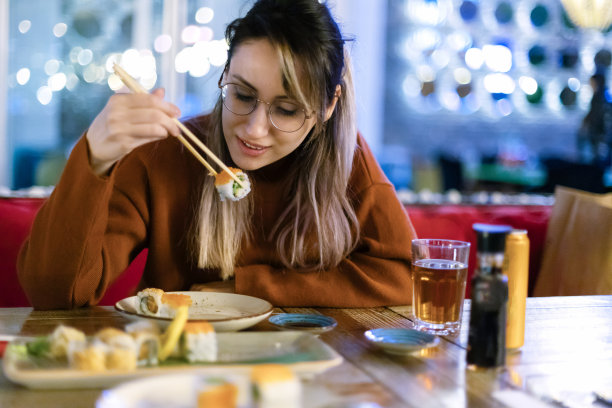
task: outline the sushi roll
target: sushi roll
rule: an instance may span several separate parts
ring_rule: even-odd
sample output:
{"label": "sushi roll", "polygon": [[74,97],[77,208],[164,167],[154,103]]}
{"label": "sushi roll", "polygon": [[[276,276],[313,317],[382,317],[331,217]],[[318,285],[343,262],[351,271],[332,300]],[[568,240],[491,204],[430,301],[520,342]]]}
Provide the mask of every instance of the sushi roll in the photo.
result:
{"label": "sushi roll", "polygon": [[94,337],[94,341],[99,341],[110,347],[113,347],[127,349],[135,349],[135,343],[133,338],[130,334],[118,329],[112,327],[108,327],[101,330],[96,333]]}
{"label": "sushi roll", "polygon": [[220,408],[243,408],[252,407],[250,392],[250,384],[248,376],[235,374],[224,374],[217,376],[210,376],[202,377],[200,381],[196,384],[195,389],[198,408],[207,408],[211,407]]}
{"label": "sushi roll", "polygon": [[137,297],[140,311],[144,314],[148,316],[164,317],[173,318],[175,315],[175,311],[178,306],[185,305],[190,306],[192,302],[191,298],[187,295],[174,293],[165,293],[163,290],[155,288],[147,288],[137,293]]}
{"label": "sushi roll", "polygon": [[154,366],[158,365],[158,354],[160,347],[160,342],[159,337],[160,333],[159,326],[154,322],[144,320],[129,324],[125,328],[126,332],[132,336],[136,345],[137,365],[140,366]]}
{"label": "sushi roll", "polygon": [[137,331],[130,333],[134,339],[136,346],[137,366],[155,366],[159,364],[158,356],[160,345],[159,335],[146,331]]}
{"label": "sushi roll", "polygon": [[243,186],[241,186],[225,171],[219,172],[215,177],[215,186],[222,202],[228,199],[232,201],[238,201],[247,195],[250,191],[251,187],[250,182],[246,174],[240,169],[229,167],[229,168],[242,182]]}
{"label": "sushi roll", "polygon": [[254,366],[251,372],[251,380],[253,392],[253,398],[258,408],[296,408],[301,406],[301,384],[299,378],[297,378],[289,367],[281,364],[263,364]]}
{"label": "sushi roll", "polygon": [[164,291],[160,289],[154,288],[147,288],[142,290],[137,293],[138,305],[140,312],[146,315],[151,316],[160,316],[162,301],[162,296],[164,295]]}
{"label": "sushi roll", "polygon": [[197,408],[207,408],[211,407],[220,408],[238,408],[238,387],[234,384],[226,382],[215,384],[207,384],[198,392],[197,401]]}
{"label": "sushi roll", "polygon": [[49,350],[51,355],[55,358],[66,358],[68,354],[68,350],[71,343],[86,344],[86,337],[84,333],[77,329],[59,324],[49,338],[50,345]]}
{"label": "sushi roll", "polygon": [[69,367],[74,369],[81,370],[96,371],[98,372],[106,370],[106,347],[101,343],[88,345],[84,343],[71,343],[68,353],[68,357]]}
{"label": "sushi roll", "polygon": [[214,362],[217,358],[217,344],[216,335],[213,326],[207,322],[187,322],[184,327],[182,337],[182,354],[190,363],[199,362]]}
{"label": "sushi roll", "polygon": [[132,370],[136,368],[137,364],[137,352],[136,343],[133,337],[127,333],[115,328],[110,327],[103,329],[96,333],[93,339],[93,343],[103,345],[105,350],[105,365],[107,369],[116,370]]}
{"label": "sushi roll", "polygon": [[134,349],[129,349],[111,346],[106,349],[105,354],[105,368],[109,370],[115,370],[130,371],[136,369],[137,365],[137,357]]}
{"label": "sushi roll", "polygon": [[192,298],[188,295],[176,293],[164,293],[162,297],[162,302],[160,315],[163,317],[173,318],[176,316],[177,310],[181,307],[190,307],[192,304]]}

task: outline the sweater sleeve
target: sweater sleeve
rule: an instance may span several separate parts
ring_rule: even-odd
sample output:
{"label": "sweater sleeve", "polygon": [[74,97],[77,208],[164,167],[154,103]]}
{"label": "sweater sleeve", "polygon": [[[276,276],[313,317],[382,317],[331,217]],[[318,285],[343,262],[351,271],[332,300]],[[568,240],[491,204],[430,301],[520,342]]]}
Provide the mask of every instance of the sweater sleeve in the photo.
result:
{"label": "sweater sleeve", "polygon": [[360,223],[360,239],[357,248],[336,267],[328,270],[316,272],[305,272],[275,267],[268,265],[250,265],[236,268],[235,275],[236,292],[266,299],[278,306],[371,307],[375,306],[409,304],[412,296],[410,269],[411,255],[411,241],[416,235],[406,212],[389,183],[374,183],[361,194],[356,212]]}
{"label": "sweater sleeve", "polygon": [[60,180],[51,195],[38,212],[29,237],[21,248],[18,263],[18,271],[20,282],[33,306],[38,309],[71,308],[98,303],[109,285],[128,265],[138,243],[145,239],[146,228],[142,215],[134,201],[113,188],[118,165],[113,169],[108,177],[97,177],[89,166],[87,141],[83,136],[73,150]]}

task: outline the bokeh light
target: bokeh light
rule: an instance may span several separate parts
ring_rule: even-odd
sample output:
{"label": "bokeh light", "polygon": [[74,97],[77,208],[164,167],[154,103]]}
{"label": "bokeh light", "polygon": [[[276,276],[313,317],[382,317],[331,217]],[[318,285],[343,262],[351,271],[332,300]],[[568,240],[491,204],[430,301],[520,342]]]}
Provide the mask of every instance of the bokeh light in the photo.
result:
{"label": "bokeh light", "polygon": [[490,70],[498,72],[507,72],[511,70],[512,64],[512,53],[509,48],[503,45],[485,45],[483,48],[483,54],[485,63]]}
{"label": "bokeh light", "polygon": [[47,105],[51,102],[52,98],[52,90],[47,86],[41,86],[37,91],[36,96],[37,94],[37,99],[41,105]]}
{"label": "bokeh light", "polygon": [[22,68],[17,71],[16,76],[16,80],[19,85],[24,85],[28,83],[30,79],[30,70],[27,68]]}
{"label": "bokeh light", "polygon": [[19,22],[18,27],[19,32],[23,34],[27,33],[30,29],[31,27],[31,21],[26,19]]}
{"label": "bokeh light", "polygon": [[477,48],[471,48],[466,51],[465,56],[465,62],[468,67],[474,70],[480,69],[484,62],[484,56],[481,49]]}
{"label": "bokeh light", "polygon": [[65,35],[67,31],[68,26],[64,23],[57,23],[53,28],[53,32],[54,36],[59,38]]}
{"label": "bokeh light", "polygon": [[213,20],[214,16],[214,11],[212,8],[206,7],[200,7],[196,12],[195,16],[195,20],[200,24],[207,24],[211,22]]}
{"label": "bokeh light", "polygon": [[162,34],[162,35],[157,36],[154,41],[154,48],[156,52],[160,53],[164,53],[168,51],[171,47],[172,45],[172,38],[171,36],[166,34]]}

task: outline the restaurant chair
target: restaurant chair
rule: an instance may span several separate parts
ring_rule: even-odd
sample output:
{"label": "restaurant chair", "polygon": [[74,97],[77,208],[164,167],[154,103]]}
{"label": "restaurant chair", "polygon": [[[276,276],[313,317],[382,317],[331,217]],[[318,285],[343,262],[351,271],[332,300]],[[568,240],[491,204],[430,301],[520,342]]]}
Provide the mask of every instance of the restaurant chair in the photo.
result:
{"label": "restaurant chair", "polygon": [[555,201],[547,231],[541,268],[538,275],[533,295],[540,296],[608,295],[612,295],[612,193],[604,194],[596,194],[565,187],[557,187],[555,191]]}

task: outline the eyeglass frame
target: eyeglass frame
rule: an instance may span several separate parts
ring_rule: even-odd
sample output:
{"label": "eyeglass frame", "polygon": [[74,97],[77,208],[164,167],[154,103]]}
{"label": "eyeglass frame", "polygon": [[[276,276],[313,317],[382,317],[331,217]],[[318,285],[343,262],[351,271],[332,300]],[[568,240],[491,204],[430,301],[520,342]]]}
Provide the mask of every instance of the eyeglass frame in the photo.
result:
{"label": "eyeglass frame", "polygon": [[299,131],[304,125],[307,119],[312,118],[312,114],[314,111],[311,114],[307,113],[306,109],[302,107],[298,108],[303,111],[305,115],[302,124],[296,129],[291,131],[287,131],[279,128],[274,122],[271,117],[272,113],[271,114],[272,103],[263,100],[256,97],[255,98],[256,101],[251,111],[244,114],[240,114],[233,111],[225,104],[225,99],[223,96],[223,88],[228,85],[233,85],[245,88],[248,88],[244,86],[233,82],[222,83],[222,78],[219,78],[218,86],[221,90],[221,97],[223,105],[226,108],[232,113],[239,116],[247,116],[254,112],[257,108],[259,102],[265,103],[268,107],[267,112],[267,118],[274,128],[282,132],[289,133],[293,133]]}

